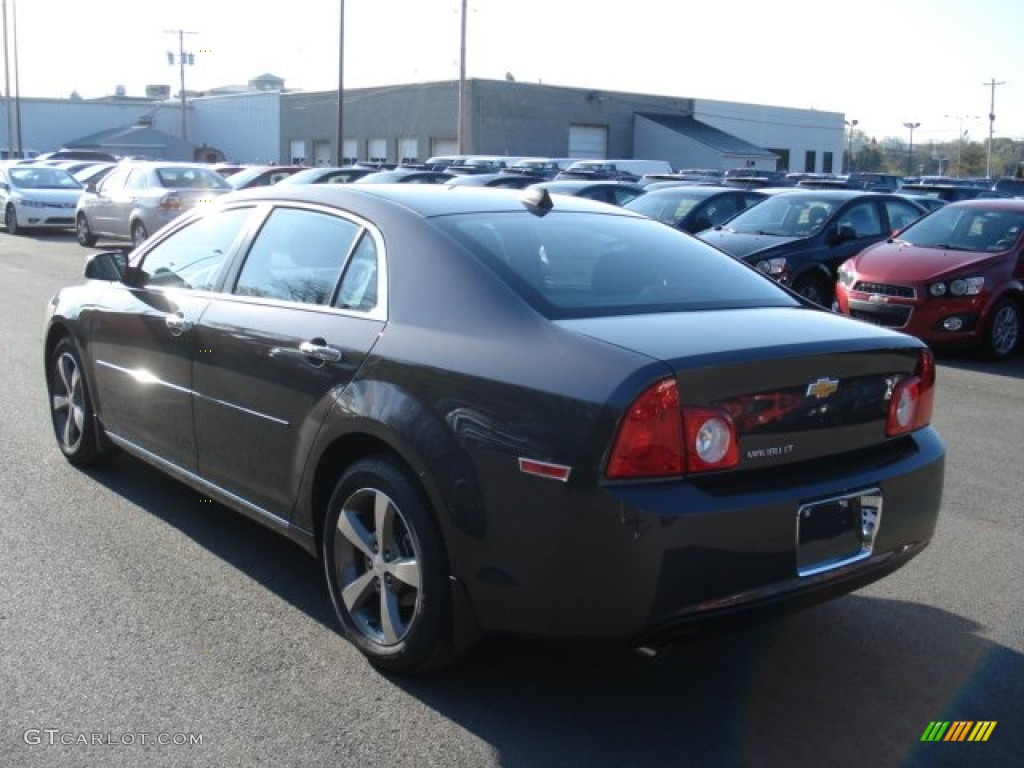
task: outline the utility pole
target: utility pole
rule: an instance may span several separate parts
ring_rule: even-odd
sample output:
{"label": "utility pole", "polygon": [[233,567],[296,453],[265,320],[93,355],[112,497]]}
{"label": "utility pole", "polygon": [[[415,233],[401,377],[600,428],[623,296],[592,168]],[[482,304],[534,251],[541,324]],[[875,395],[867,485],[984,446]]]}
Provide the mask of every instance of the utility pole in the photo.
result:
{"label": "utility pole", "polygon": [[[178,35],[179,47],[177,57],[179,66],[180,82],[179,91],[181,115],[181,136],[183,141],[187,142],[187,134],[185,76],[185,64],[194,65],[195,61],[194,53],[184,51],[184,34],[196,34],[192,31],[178,30],[164,30],[168,34],[174,34]],[[167,56],[169,65],[175,65],[175,53],[168,51]]]}
{"label": "utility pole", "polygon": [[1005,84],[1005,82],[996,82],[993,78],[988,82],[982,84],[991,89],[991,97],[989,117],[989,135],[986,170],[986,178],[991,180],[991,163],[993,147],[994,119],[995,121],[994,105],[995,89],[997,86]]}
{"label": "utility pole", "polygon": [[461,9],[460,62],[460,68],[458,90],[457,129],[457,153],[461,156],[464,152],[464,132],[463,128],[464,98],[466,74],[466,30],[467,0],[461,0]]}
{"label": "utility pole", "polygon": [[345,4],[344,0],[340,0],[339,54],[337,99],[338,98],[336,121],[336,166],[344,166],[343,114],[344,48]]}
{"label": "utility pole", "polygon": [[11,107],[10,76],[9,69],[9,55],[7,13],[7,0],[2,0],[3,26],[3,48],[5,83],[5,104],[8,127],[8,142],[9,158],[14,159],[14,142],[13,113]]}

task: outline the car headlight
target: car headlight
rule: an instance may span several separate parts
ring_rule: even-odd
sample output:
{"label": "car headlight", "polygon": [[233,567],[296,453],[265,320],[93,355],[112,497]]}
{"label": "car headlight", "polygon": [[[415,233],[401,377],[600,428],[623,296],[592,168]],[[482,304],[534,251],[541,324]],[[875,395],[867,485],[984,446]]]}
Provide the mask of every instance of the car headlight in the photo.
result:
{"label": "car headlight", "polygon": [[953,280],[950,284],[950,293],[955,296],[976,295],[980,293],[984,285],[984,277],[971,277],[969,278]]}
{"label": "car headlight", "polygon": [[949,295],[957,297],[976,295],[980,294],[984,286],[984,277],[976,276],[978,277],[958,278],[947,282],[943,281],[930,284],[928,289],[929,293],[932,297],[939,298]]}
{"label": "car headlight", "polygon": [[849,287],[853,284],[855,279],[853,271],[844,265],[839,267],[837,274],[838,281],[845,287]]}

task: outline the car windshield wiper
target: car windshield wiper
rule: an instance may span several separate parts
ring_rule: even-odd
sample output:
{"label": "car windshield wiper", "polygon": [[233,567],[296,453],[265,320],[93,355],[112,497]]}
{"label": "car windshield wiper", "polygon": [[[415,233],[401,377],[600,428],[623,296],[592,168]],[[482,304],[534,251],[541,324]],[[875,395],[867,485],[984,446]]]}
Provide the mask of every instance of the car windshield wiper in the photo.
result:
{"label": "car windshield wiper", "polygon": [[955,251],[969,251],[974,250],[964,246],[960,246],[949,244],[941,243],[925,246],[922,247],[929,247],[939,249]]}

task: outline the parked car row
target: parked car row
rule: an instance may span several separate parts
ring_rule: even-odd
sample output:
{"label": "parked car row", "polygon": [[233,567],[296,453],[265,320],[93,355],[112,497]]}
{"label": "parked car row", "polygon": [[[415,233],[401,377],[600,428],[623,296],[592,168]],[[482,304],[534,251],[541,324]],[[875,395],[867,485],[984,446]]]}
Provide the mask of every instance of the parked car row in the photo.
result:
{"label": "parked car row", "polygon": [[[728,180],[745,177],[727,174],[718,185],[679,179],[639,182],[594,178],[586,169],[571,179],[540,180],[527,170],[455,173],[456,164],[443,171],[418,166],[379,170],[372,165],[335,168],[303,168],[299,166],[250,167],[225,178],[206,165],[149,161],[102,163],[60,160],[0,166],[0,197],[4,225],[12,235],[26,228],[73,228],[82,246],[93,246],[100,238],[128,241],[135,247],[183,212],[223,194],[253,186],[353,183],[359,185],[389,183],[542,189],[553,195],[570,195],[623,206],[691,234],[759,270],[816,304],[912,333],[934,344],[971,343],[985,347],[993,357],[1007,357],[1019,350],[1022,331],[1021,259],[1020,229],[1012,227],[999,242],[1011,256],[996,262],[1017,265],[1001,277],[991,273],[980,285],[969,280],[968,309],[961,307],[959,281],[942,298],[909,284],[872,292],[871,285],[893,285],[880,265],[886,261],[873,252],[870,279],[855,281],[861,288],[842,284],[843,277],[858,274],[855,260],[841,273],[841,266],[879,242],[900,243],[884,252],[901,263],[895,274],[907,276],[920,267],[925,280],[933,279],[923,258],[904,265],[908,251],[902,236],[892,238],[931,210],[948,205],[941,197],[923,193],[924,184],[905,184],[892,193],[829,187],[802,178],[796,187],[762,187],[757,190],[728,185]],[[976,233],[953,245],[944,237],[953,261],[968,271],[988,271],[963,255],[971,252],[988,264],[994,244],[971,250],[980,241]],[[984,227],[996,217],[995,208],[979,205],[986,214],[960,226]],[[68,172],[107,174],[85,186]],[[960,207],[931,222],[968,220]],[[462,168],[482,168],[494,158],[462,160]],[[984,190],[966,185],[949,186],[973,197]],[[547,162],[535,157],[526,161],[542,168]],[[936,315],[932,326],[921,328],[931,314]],[[992,192],[987,199],[994,203],[1000,196]],[[932,246],[919,243],[917,253]]]}

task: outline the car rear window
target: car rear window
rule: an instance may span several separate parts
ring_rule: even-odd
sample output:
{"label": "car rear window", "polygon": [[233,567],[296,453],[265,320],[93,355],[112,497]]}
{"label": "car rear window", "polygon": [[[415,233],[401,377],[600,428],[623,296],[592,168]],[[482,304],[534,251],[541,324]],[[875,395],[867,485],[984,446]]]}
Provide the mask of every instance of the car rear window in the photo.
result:
{"label": "car rear window", "polygon": [[231,189],[230,185],[216,172],[202,168],[176,167],[165,167],[157,169],[156,174],[162,187],[185,189]]}
{"label": "car rear window", "polygon": [[451,216],[435,219],[436,223],[473,252],[546,316],[556,318],[763,306],[793,306],[797,302],[770,279],[729,256],[692,237],[650,219],[577,212],[552,212],[540,217],[524,211]]}

